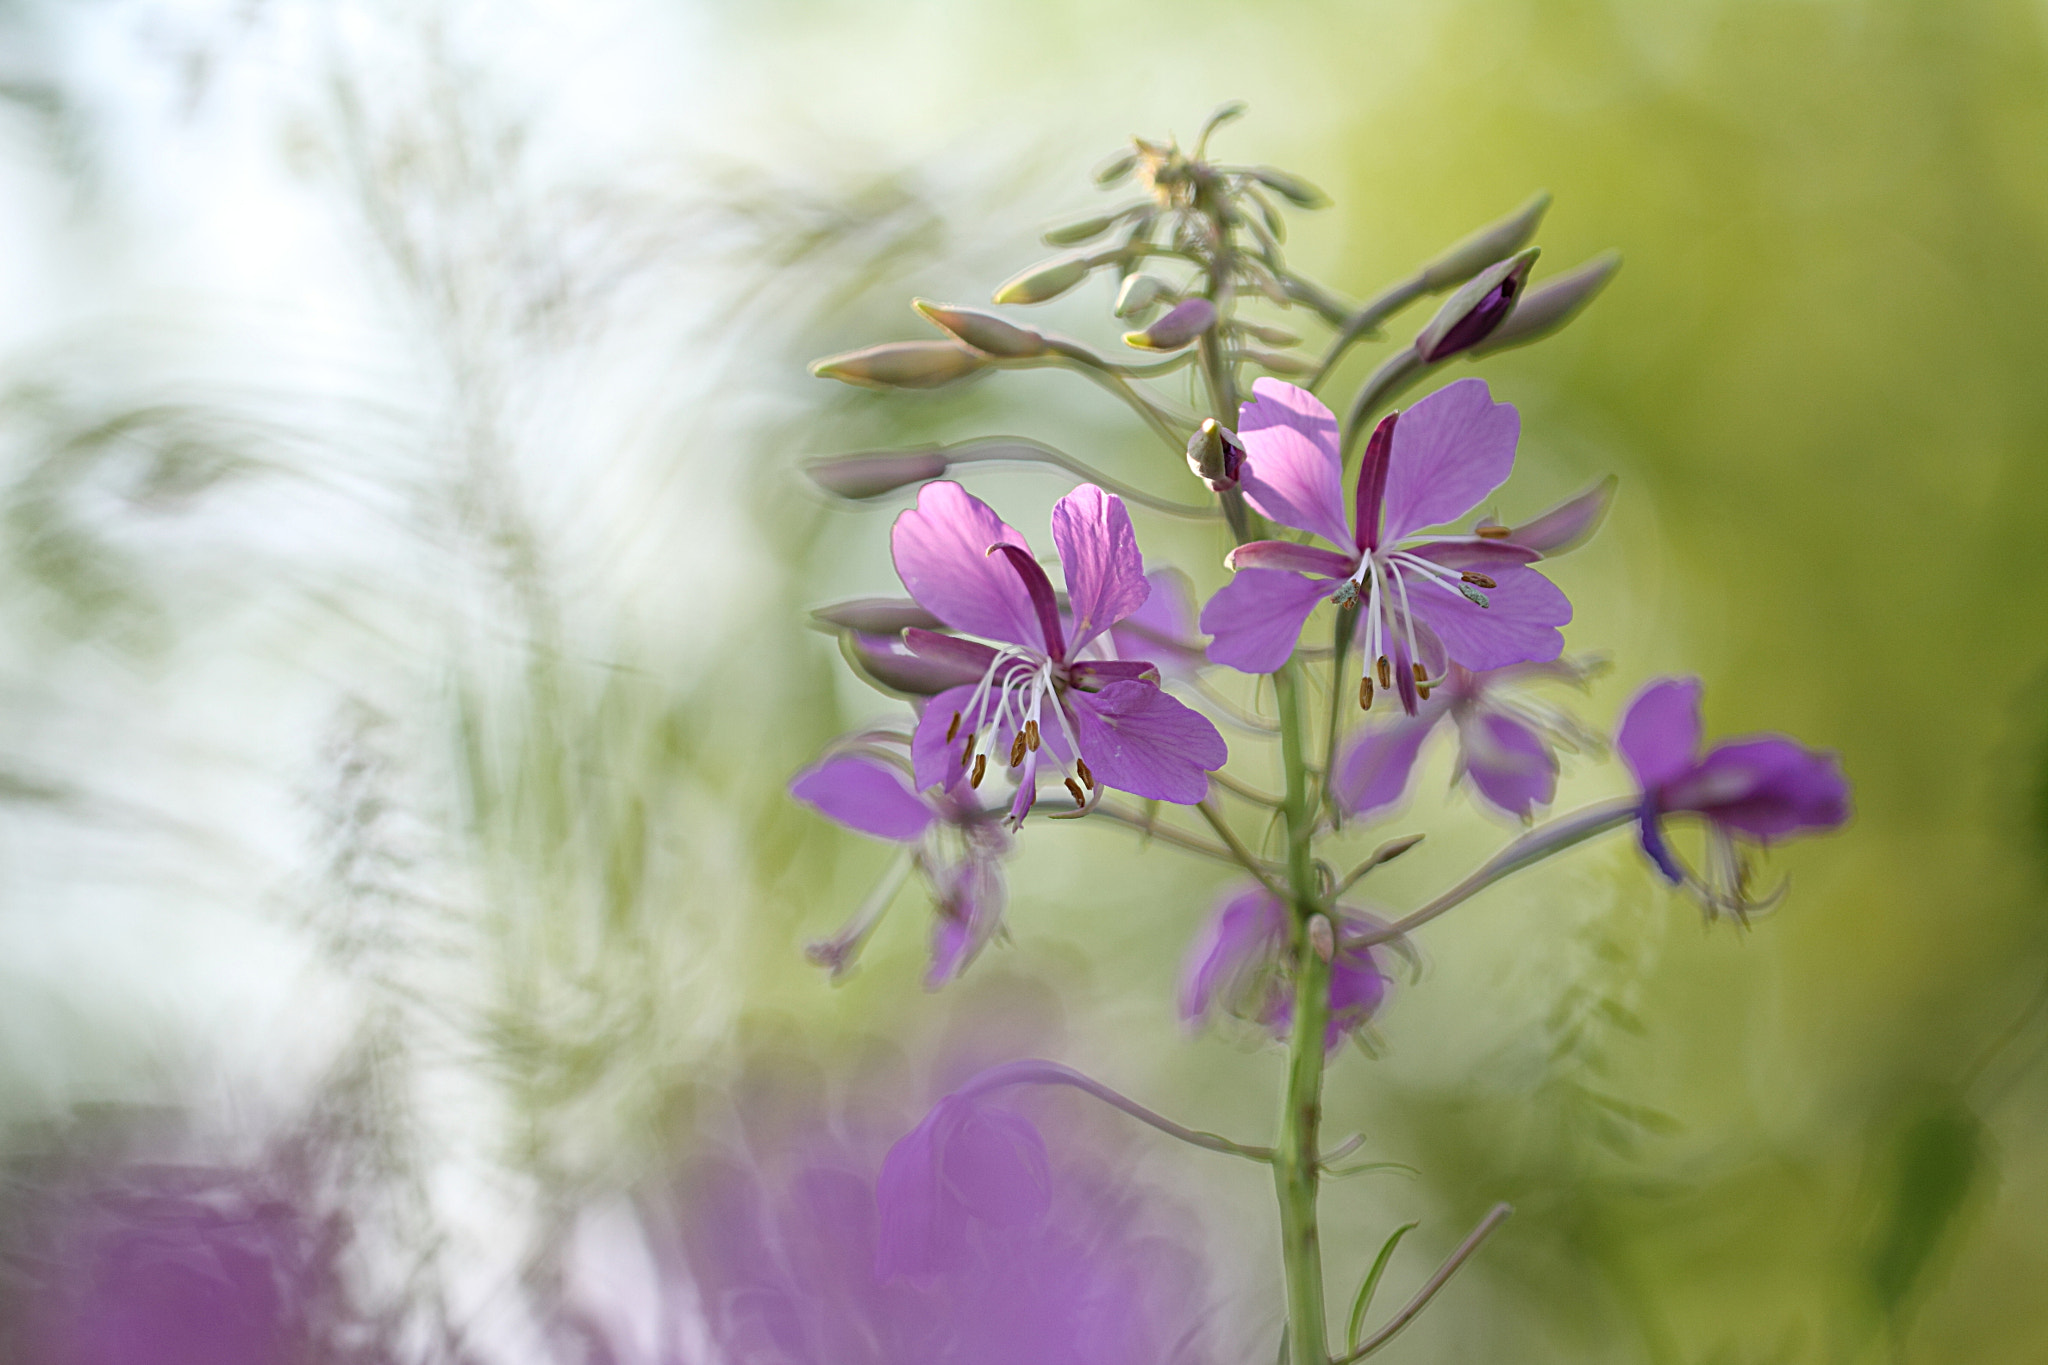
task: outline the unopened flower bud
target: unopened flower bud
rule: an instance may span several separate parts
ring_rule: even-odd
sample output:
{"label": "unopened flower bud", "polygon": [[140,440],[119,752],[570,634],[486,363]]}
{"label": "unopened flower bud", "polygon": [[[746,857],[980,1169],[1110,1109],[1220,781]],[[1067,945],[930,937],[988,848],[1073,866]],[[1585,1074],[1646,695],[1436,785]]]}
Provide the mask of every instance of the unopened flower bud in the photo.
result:
{"label": "unopened flower bud", "polygon": [[1413,349],[1424,362],[1433,363],[1475,346],[1494,332],[1515,308],[1516,299],[1540,249],[1531,247],[1478,273],[1450,297],[1416,339]]}
{"label": "unopened flower bud", "polygon": [[979,371],[990,362],[987,354],[953,341],[912,341],[877,345],[814,362],[810,369],[814,375],[875,388],[935,388]]}
{"label": "unopened flower bud", "polygon": [[1271,374],[1287,376],[1299,376],[1315,373],[1320,367],[1315,360],[1295,353],[1277,352],[1259,347],[1245,347],[1241,353],[1242,358],[1265,369]]}
{"label": "unopened flower bud", "polygon": [[949,459],[941,450],[910,450],[832,457],[805,462],[804,473],[826,491],[848,500],[869,498],[938,477],[947,470]]}
{"label": "unopened flower bud", "polygon": [[1480,229],[1445,251],[1422,269],[1422,283],[1432,292],[1450,287],[1521,249],[1532,237],[1551,201],[1548,191],[1538,193],[1511,214],[1495,223]]}
{"label": "unopened flower bud", "polygon": [[1244,446],[1236,434],[1212,418],[1206,418],[1188,442],[1187,457],[1190,469],[1207,482],[1212,491],[1222,493],[1238,485],[1245,453]]}
{"label": "unopened flower bud", "polygon": [[1328,196],[1307,181],[1270,167],[1256,167],[1251,170],[1252,176],[1300,208],[1313,210],[1325,207],[1330,203]]}
{"label": "unopened flower bud", "polygon": [[1046,340],[1042,334],[989,313],[937,304],[919,298],[912,305],[928,320],[966,344],[990,355],[1007,359],[1026,358],[1043,354],[1047,351]]}
{"label": "unopened flower bud", "polygon": [[1171,309],[1146,329],[1125,333],[1124,342],[1135,348],[1158,351],[1177,350],[1190,344],[1212,327],[1217,319],[1216,309],[1208,299],[1198,297],[1185,300]]}
{"label": "unopened flower bud", "polygon": [[1311,949],[1325,964],[1331,961],[1335,953],[1335,936],[1332,924],[1327,916],[1318,913],[1311,916],[1307,924],[1308,938]]}
{"label": "unopened flower bud", "polygon": [[1157,276],[1136,272],[1126,279],[1119,292],[1113,309],[1114,315],[1121,318],[1141,316],[1162,300],[1171,297],[1173,291],[1169,285]]}
{"label": "unopened flower bud", "polygon": [[1302,339],[1299,335],[1285,329],[1234,318],[1230,324],[1234,330],[1253,337],[1269,345],[1283,348],[1299,345]]}
{"label": "unopened flower bud", "polygon": [[1114,225],[1122,215],[1103,215],[1050,229],[1043,233],[1042,239],[1047,245],[1066,246],[1089,241],[1101,235]]}
{"label": "unopened flower bud", "polygon": [[865,635],[885,636],[894,635],[912,627],[935,631],[944,629],[943,624],[931,613],[910,598],[868,597],[849,600],[814,609],[811,614],[814,621],[831,628],[852,630]]}
{"label": "unopened flower bud", "polygon": [[1134,151],[1116,155],[1097,168],[1094,175],[1095,182],[1100,186],[1108,186],[1128,176],[1137,164],[1138,154]]}
{"label": "unopened flower bud", "polygon": [[1082,254],[1074,254],[1044,262],[1029,268],[998,287],[993,293],[993,301],[1002,304],[1026,304],[1046,301],[1065,293],[1083,280],[1091,268],[1089,256]]}
{"label": "unopened flower bud", "polygon": [[1542,338],[1561,329],[1601,291],[1621,265],[1620,253],[1608,250],[1579,267],[1526,291],[1510,316],[1492,334],[1468,353],[1473,359]]}

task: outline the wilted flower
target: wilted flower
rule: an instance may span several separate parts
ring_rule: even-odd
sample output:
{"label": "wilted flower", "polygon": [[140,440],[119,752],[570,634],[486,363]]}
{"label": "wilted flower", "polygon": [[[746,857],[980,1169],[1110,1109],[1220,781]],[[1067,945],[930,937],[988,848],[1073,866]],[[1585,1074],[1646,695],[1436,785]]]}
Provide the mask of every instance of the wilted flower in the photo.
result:
{"label": "wilted flower", "polygon": [[1279,380],[1259,379],[1239,429],[1247,451],[1240,482],[1249,502],[1267,517],[1344,547],[1341,552],[1276,540],[1239,545],[1226,561],[1238,572],[1207,604],[1200,623],[1213,637],[1211,659],[1256,674],[1284,666],[1310,613],[1323,599],[1360,606],[1364,668],[1359,697],[1368,706],[1376,686],[1397,689],[1404,709],[1413,716],[1426,689],[1443,683],[1452,662],[1477,671],[1557,658],[1572,607],[1560,590],[1528,566],[1540,554],[1510,541],[1478,536],[1415,537],[1421,529],[1461,518],[1508,477],[1520,428],[1514,407],[1493,402],[1483,380],[1464,379],[1423,398],[1404,413],[1389,415],[1374,432],[1360,466],[1352,518],[1345,515],[1337,421],[1312,394]]}
{"label": "wilted flower", "polygon": [[[1219,1010],[1262,1025],[1284,1040],[1292,1023],[1293,996],[1289,910],[1265,888],[1254,885],[1229,894],[1190,949],[1182,974],[1178,1007],[1184,1021],[1194,1023]],[[1386,926],[1357,912],[1340,912],[1332,946],[1326,1049],[1335,1049],[1346,1036],[1365,1026],[1384,1000],[1388,982],[1373,948],[1356,941]]]}
{"label": "wilted flower", "polygon": [[[1848,787],[1834,755],[1806,748],[1785,736],[1766,735],[1723,741],[1701,755],[1700,680],[1674,677],[1651,681],[1630,704],[1617,730],[1616,745],[1643,793],[1638,823],[1642,849],[1672,883],[1688,888],[1709,912],[1739,918],[1774,905],[1783,893],[1783,886],[1759,898],[1751,894],[1749,867],[1739,842],[1766,844],[1802,832],[1836,828],[1849,818]],[[1696,874],[1676,857],[1665,838],[1664,821],[1677,813],[1704,817],[1707,837],[1705,868]]]}
{"label": "wilted flower", "polygon": [[[916,794],[910,789],[902,761],[874,750],[855,749],[831,755],[796,776],[789,792],[843,826],[906,847],[929,885],[937,912],[926,986],[935,989],[958,974],[1000,929],[1007,896],[1000,865],[1012,844],[993,811],[983,809],[961,773],[953,770],[945,783]],[[847,970],[887,908],[889,897],[877,896],[834,938],[809,945],[808,956],[837,976]]]}
{"label": "wilted flower", "polygon": [[1069,611],[1062,613],[1050,582],[1021,535],[957,484],[943,481],[925,486],[916,507],[900,515],[891,533],[895,565],[910,595],[953,630],[999,642],[994,646],[914,628],[904,638],[912,652],[953,665],[964,682],[930,699],[911,743],[915,780],[920,790],[943,784],[962,769],[977,788],[991,762],[1007,759],[1019,782],[1009,819],[1020,823],[1034,802],[1040,754],[1050,755],[1079,806],[1102,784],[1148,798],[1191,804],[1207,795],[1208,773],[1225,763],[1227,748],[1212,723],[1159,689],[1157,669],[1147,662],[1089,658],[1088,646],[1143,605],[1150,593],[1129,516],[1119,498],[1084,484],[1055,504],[1051,527],[1068,588]]}
{"label": "wilted flower", "polygon": [[1509,816],[1525,819],[1554,798],[1559,766],[1557,750],[1577,751],[1597,744],[1597,738],[1566,714],[1525,694],[1527,684],[1548,680],[1582,683],[1591,669],[1562,659],[1543,664],[1519,664],[1478,674],[1453,663],[1443,684],[1418,706],[1417,713],[1365,728],[1341,760],[1333,788],[1346,811],[1363,817],[1394,805],[1405,794],[1423,741],[1442,721],[1452,722],[1460,742],[1456,779],[1467,780],[1483,802]]}

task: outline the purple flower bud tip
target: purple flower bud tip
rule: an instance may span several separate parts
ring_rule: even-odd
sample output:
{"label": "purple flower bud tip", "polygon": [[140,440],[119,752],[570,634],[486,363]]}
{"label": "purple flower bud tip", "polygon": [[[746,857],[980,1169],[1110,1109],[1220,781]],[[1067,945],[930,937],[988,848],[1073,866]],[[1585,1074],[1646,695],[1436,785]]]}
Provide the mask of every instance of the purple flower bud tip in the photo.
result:
{"label": "purple flower bud tip", "polygon": [[1236,434],[1211,418],[1205,418],[1197,432],[1188,441],[1187,458],[1191,471],[1207,482],[1212,491],[1221,492],[1236,487],[1239,481],[1245,456],[1245,448]]}
{"label": "purple flower bud tip", "polygon": [[1145,330],[1126,333],[1124,341],[1135,348],[1158,351],[1176,350],[1186,346],[1208,331],[1215,323],[1217,316],[1216,308],[1208,299],[1199,297],[1183,300]]}

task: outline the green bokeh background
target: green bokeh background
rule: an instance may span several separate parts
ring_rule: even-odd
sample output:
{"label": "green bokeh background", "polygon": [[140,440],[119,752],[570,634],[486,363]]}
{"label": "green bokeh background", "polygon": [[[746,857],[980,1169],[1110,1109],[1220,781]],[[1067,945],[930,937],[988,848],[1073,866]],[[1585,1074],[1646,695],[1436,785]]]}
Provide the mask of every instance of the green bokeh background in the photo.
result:
{"label": "green bokeh background", "polygon": [[[800,456],[1009,430],[1050,440],[1140,485],[1192,497],[1185,470],[1100,393],[1057,373],[998,377],[955,394],[876,396],[802,378],[807,358],[923,331],[908,296],[970,303],[1041,252],[1035,233],[1098,203],[1085,173],[1127,133],[1188,135],[1225,98],[1251,103],[1218,152],[1286,167],[1326,188],[1336,206],[1292,219],[1296,268],[1360,299],[1540,187],[1554,193],[1537,279],[1614,246],[1627,262],[1607,293],[1560,337],[1476,367],[1524,416],[1522,462],[1500,505],[1510,521],[1614,471],[1622,490],[1600,539],[1555,567],[1579,609],[1568,644],[1614,661],[1582,708],[1605,727],[1644,678],[1697,670],[1714,733],[1780,730],[1839,753],[1856,792],[1850,828],[1773,858],[1794,883],[1783,908],[1746,931],[1715,925],[1654,885],[1620,835],[1487,894],[1423,934],[1424,973],[1394,996],[1373,1059],[1347,1052],[1330,1079],[1331,1129],[1421,1173],[1344,1182],[1327,1197],[1333,1299],[1347,1292],[1392,1227],[1419,1218],[1382,1295],[1406,1295],[1496,1198],[1518,1215],[1386,1360],[2033,1361],[2048,1353],[2034,1292],[2048,1270],[2045,847],[2048,836],[2048,580],[2039,528],[2048,509],[2048,13],[2017,3],[1743,3],[859,4],[780,0],[648,26],[638,42],[688,53],[710,90],[701,115],[646,135],[716,148],[726,220],[766,224],[732,328],[674,356],[718,387],[661,418],[636,486],[686,533],[694,479],[736,484],[747,596],[685,649],[658,550],[623,571],[587,576],[543,480],[492,502],[489,479],[450,493],[504,579],[479,628],[399,677],[394,757],[424,774],[423,818],[478,908],[463,921],[465,1062],[500,1099],[497,1158],[566,1201],[630,1183],[668,1158],[730,1075],[804,1060],[821,1077],[894,1050],[919,1058],[981,1017],[1195,1125],[1264,1141],[1279,1081],[1278,1054],[1246,1038],[1185,1035],[1171,1009],[1178,959],[1222,883],[1214,870],[1104,830],[1036,824],[1013,868],[1012,942],[940,996],[920,992],[923,903],[907,892],[855,978],[830,987],[799,955],[854,906],[888,855],[789,804],[782,785],[832,735],[891,706],[847,678],[805,607],[891,589],[884,506],[828,507],[794,473]],[[9,665],[20,697],[47,657],[127,651],[169,677],[207,658],[197,617],[123,615],[94,543],[51,534],[63,441],[32,434],[9,481],[10,611],[41,633]],[[1141,1169],[1205,1208],[1232,1346],[1267,1353],[1278,1318],[1268,1193],[1259,1174],[1198,1153],[1148,1152]],[[1414,906],[1506,836],[1445,786],[1449,756],[1437,749],[1401,829],[1432,836],[1371,888],[1390,907]],[[90,984],[36,984],[92,1057],[151,1051]],[[1140,516],[1140,540],[1212,588],[1224,580],[1216,534]],[[1061,487],[1044,473],[989,471],[971,485],[1034,536]],[[1053,326],[1111,345],[1104,283],[1043,310]],[[0,1090],[14,1115],[61,1104],[71,1092],[14,1057]],[[1608,764],[1572,768],[1561,808],[1622,789]],[[91,691],[35,703],[91,719]],[[25,776],[8,789],[18,808],[54,799]],[[323,970],[381,979],[344,953]],[[1363,347],[1331,391],[1367,372]]]}

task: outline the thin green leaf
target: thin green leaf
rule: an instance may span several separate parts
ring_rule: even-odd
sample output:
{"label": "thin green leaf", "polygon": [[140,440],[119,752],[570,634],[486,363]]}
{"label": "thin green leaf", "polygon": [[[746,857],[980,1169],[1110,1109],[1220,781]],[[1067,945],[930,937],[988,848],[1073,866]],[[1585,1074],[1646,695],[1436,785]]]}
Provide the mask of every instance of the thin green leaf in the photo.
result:
{"label": "thin green leaf", "polygon": [[1401,1239],[1410,1231],[1419,1226],[1419,1222],[1409,1222],[1396,1229],[1383,1246],[1363,1282],[1351,1310],[1347,1334],[1347,1353],[1355,1353],[1359,1347],[1365,1317],[1376,1289]]}

